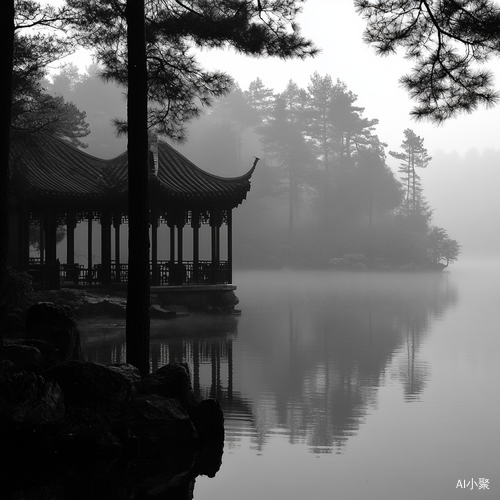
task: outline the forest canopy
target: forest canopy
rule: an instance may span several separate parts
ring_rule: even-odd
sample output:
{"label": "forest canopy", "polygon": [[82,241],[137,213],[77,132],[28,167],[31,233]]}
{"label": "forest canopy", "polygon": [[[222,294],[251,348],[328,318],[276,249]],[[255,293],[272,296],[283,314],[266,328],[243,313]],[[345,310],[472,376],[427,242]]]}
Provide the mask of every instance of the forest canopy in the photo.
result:
{"label": "forest canopy", "polygon": [[[432,161],[425,148],[425,140],[410,129],[402,127],[400,150],[390,152],[377,135],[378,119],[366,116],[357,96],[340,80],[314,72],[306,88],[302,88],[291,80],[281,92],[268,88],[258,77],[244,90],[236,84],[229,94],[215,99],[213,106],[187,126],[187,142],[177,148],[202,168],[224,176],[239,175],[254,156],[261,157],[261,161],[253,178],[251,195],[235,213],[235,261],[239,267],[349,267],[353,265],[381,268],[410,267],[439,269],[458,259],[459,245],[442,229],[432,225],[432,209],[427,203],[419,174],[420,168],[432,168]],[[87,139],[92,155],[111,157],[123,152],[126,143],[116,138],[112,123],[114,117],[124,112],[123,92],[99,78],[99,68],[92,64],[84,75],[74,66],[68,65],[52,76],[47,88],[53,95],[65,97],[87,113],[92,132]],[[391,157],[400,163],[397,173],[388,164]]]}

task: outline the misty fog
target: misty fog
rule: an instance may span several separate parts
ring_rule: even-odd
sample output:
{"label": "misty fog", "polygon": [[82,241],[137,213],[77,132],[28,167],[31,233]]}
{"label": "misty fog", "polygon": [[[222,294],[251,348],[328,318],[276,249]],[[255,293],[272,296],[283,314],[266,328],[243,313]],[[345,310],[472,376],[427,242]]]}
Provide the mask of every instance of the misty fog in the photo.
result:
{"label": "misty fog", "polygon": [[[266,267],[295,266],[286,255],[291,253],[289,239],[290,211],[289,188],[284,181],[276,178],[276,163],[265,151],[262,141],[261,120],[251,117],[246,124],[234,113],[249,112],[237,110],[239,96],[249,91],[237,88],[229,97],[222,98],[198,120],[190,122],[186,144],[172,145],[202,169],[214,174],[229,177],[241,176],[251,167],[254,156],[262,158],[253,177],[251,190],[246,201],[235,210],[234,246],[236,267],[259,267],[259,261]],[[465,154],[441,150],[427,151],[432,158],[427,167],[418,171],[424,199],[428,203],[431,215],[430,224],[444,228],[450,237],[462,245],[458,262],[475,258],[492,259],[500,256],[500,237],[494,226],[494,214],[498,212],[500,203],[494,192],[500,176],[497,163],[500,158],[500,150],[489,149],[482,151],[472,150]],[[87,153],[104,158],[110,158],[122,153],[126,148],[126,138],[116,138],[111,122],[111,118],[123,116],[125,112],[125,103],[122,90],[111,84],[104,84],[96,76],[97,67],[90,67],[87,74],[80,74],[78,68],[73,66],[52,76],[50,91],[72,101],[86,111],[92,132],[85,140],[88,144]],[[315,246],[320,246],[323,230],[319,225],[317,201],[314,189],[304,184],[297,189],[294,211],[295,240],[292,246],[298,248],[301,255],[299,267],[304,266]],[[317,262],[306,264],[325,266],[329,259],[346,254],[365,252],[361,244],[348,244],[314,257]],[[399,161],[387,153],[392,150],[399,150],[400,143],[386,145],[386,163],[400,183]],[[86,261],[85,222],[77,232],[76,252],[82,264]],[[248,259],[252,244],[261,246],[262,252]],[[94,262],[99,260],[99,235],[96,231]],[[123,256],[127,251],[126,230],[121,236]],[[65,242],[59,245],[59,254],[63,259]],[[357,96],[356,104],[364,104],[362,96]],[[276,94],[284,89],[268,89]],[[330,243],[334,245],[337,231]],[[164,238],[161,245],[169,246]],[[422,137],[425,147],[427,137]],[[350,224],[348,216],[344,223]],[[402,141],[404,125],[400,136]],[[190,248],[186,241],[186,251]],[[319,163],[315,168],[321,170]]]}
{"label": "misty fog", "polygon": [[[302,500],[308,494],[320,499],[334,495],[347,500],[371,498],[387,500],[433,498],[448,500],[456,498],[458,481],[488,479],[491,487],[480,495],[493,499],[500,458],[496,444],[499,382],[497,312],[499,267],[477,266],[470,268],[458,266],[452,273],[386,273],[295,271],[245,271],[235,273],[242,316],[184,316],[171,321],[152,321],[151,356],[153,369],[170,361],[187,361],[193,369],[193,384],[201,397],[217,397],[225,412],[226,440],[222,467],[214,478],[197,478],[195,494],[211,500],[224,498],[230,490],[242,500],[261,498],[284,498]],[[83,348],[91,360],[102,363],[123,362],[125,349],[123,322],[94,319],[81,324]]]}
{"label": "misty fog", "polygon": [[421,172],[426,194],[435,211],[434,218],[438,225],[444,225],[462,245],[462,253],[460,260],[488,259],[493,260],[500,258],[500,233],[497,229],[496,219],[500,211],[500,200],[497,194],[497,187],[500,183],[500,152],[492,143],[492,148],[481,151],[473,149],[462,155],[456,153],[439,150],[432,153],[433,159],[428,168]]}

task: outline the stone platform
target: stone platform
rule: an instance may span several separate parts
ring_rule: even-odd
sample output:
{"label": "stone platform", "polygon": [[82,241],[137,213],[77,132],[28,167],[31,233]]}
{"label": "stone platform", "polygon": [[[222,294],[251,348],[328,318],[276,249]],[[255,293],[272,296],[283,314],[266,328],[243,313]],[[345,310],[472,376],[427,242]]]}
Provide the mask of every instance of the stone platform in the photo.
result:
{"label": "stone platform", "polygon": [[151,286],[150,291],[151,295],[156,297],[158,302],[162,308],[169,309],[184,308],[190,311],[229,313],[238,313],[234,308],[240,301],[235,294],[236,286],[231,284],[217,284],[215,285],[193,285],[171,286]]}

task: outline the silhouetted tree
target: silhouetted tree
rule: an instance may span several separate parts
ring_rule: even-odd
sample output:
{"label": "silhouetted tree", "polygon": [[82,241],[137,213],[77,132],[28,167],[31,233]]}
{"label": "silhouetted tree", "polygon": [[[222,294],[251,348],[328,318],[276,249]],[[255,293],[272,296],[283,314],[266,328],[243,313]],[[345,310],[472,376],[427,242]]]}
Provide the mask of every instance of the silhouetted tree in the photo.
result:
{"label": "silhouetted tree", "polygon": [[[210,2],[195,0],[185,4],[174,0],[149,0],[145,2],[146,46],[148,65],[148,81],[149,123],[159,133],[180,141],[184,140],[186,122],[200,115],[201,108],[210,105],[214,98],[228,93],[232,84],[232,78],[223,72],[204,70],[189,51],[192,45],[209,48],[231,47],[244,54],[255,56],[269,56],[285,58],[310,56],[315,54],[316,50],[310,41],[302,37],[294,20],[300,9],[297,0],[271,0],[267,1],[225,0]],[[127,87],[127,76],[125,38],[125,0],[67,0],[67,4],[75,9],[75,26],[80,30],[81,42],[94,48],[97,58],[104,64],[103,76]],[[117,121],[117,125],[125,132],[127,124],[123,121]]]}
{"label": "silhouetted tree", "polygon": [[304,120],[297,115],[300,96],[299,90],[294,82],[289,82],[286,91],[276,97],[274,110],[268,122],[264,125],[258,128],[268,163],[279,171],[280,187],[288,193],[288,238],[290,243],[292,242],[298,209],[300,192],[304,182],[304,178],[314,162],[314,155],[311,142],[305,136],[305,127]]}
{"label": "silhouetted tree", "polygon": [[245,98],[252,108],[257,111],[259,117],[264,124],[269,118],[273,109],[274,103],[274,93],[273,89],[266,87],[260,78],[257,78],[250,83],[248,88],[244,93]]}
{"label": "silhouetted tree", "polygon": [[452,240],[444,229],[433,225],[429,230],[427,237],[427,257],[432,265],[441,265],[446,267],[451,263],[457,260],[460,250],[460,245],[456,240]]}
{"label": "silhouetted tree", "polygon": [[9,162],[10,140],[11,110],[13,64],[14,36],[14,0],[7,0],[2,7],[2,14],[0,18],[0,61],[0,79],[2,83],[2,90],[0,94],[0,141],[2,145],[0,149],[0,296],[0,357],[2,353],[3,339],[3,323],[7,302],[3,299],[6,295],[7,275],[8,230],[9,210]]}
{"label": "silhouetted tree", "polygon": [[211,126],[205,133],[203,148],[212,152],[213,157],[219,157],[219,161],[238,168],[241,166],[242,158],[242,145],[244,132],[250,128],[259,124],[259,113],[248,102],[243,92],[239,86],[235,84],[231,92],[225,96],[218,98],[207,114],[207,119],[211,122]]}
{"label": "silhouetted tree", "polygon": [[88,153],[103,158],[110,158],[120,155],[126,148],[126,137],[117,137],[113,120],[126,114],[126,104],[123,87],[119,87],[113,82],[107,82],[101,78],[102,67],[96,63],[92,63],[86,69],[84,73],[80,73],[78,68],[71,64],[63,66],[60,71],[51,75],[52,81],[45,84],[50,95],[64,97],[66,101],[70,101],[86,113],[86,120],[89,124],[90,132],[85,141],[88,145]]}
{"label": "silhouetted tree", "polygon": [[[173,0],[127,0],[67,0],[67,4],[75,10],[73,25],[78,31],[81,41],[95,50],[97,58],[104,64],[103,76],[127,87],[128,103],[127,121],[116,121],[119,130],[129,133],[129,262],[137,266],[137,283],[129,272],[127,311],[127,343],[132,332],[130,323],[134,322],[139,330],[134,333],[141,340],[137,350],[143,353],[137,362],[142,374],[147,370],[149,345],[145,345],[149,334],[148,317],[149,291],[145,281],[149,278],[149,228],[147,198],[147,127],[181,142],[185,137],[185,123],[200,114],[200,107],[210,105],[214,97],[225,95],[230,89],[233,79],[221,72],[206,72],[188,51],[192,43],[201,47],[232,47],[244,54],[287,58],[314,55],[316,50],[310,41],[301,36],[297,26],[293,21],[300,9],[295,0],[275,0],[251,2],[244,0],[221,0],[217,2],[194,0],[186,4]],[[147,120],[143,120],[141,106],[146,106]],[[137,177],[131,178],[131,168],[137,169]],[[130,218],[133,211],[137,226]],[[133,350],[127,347],[127,355]]]}
{"label": "silhouetted tree", "polygon": [[316,71],[310,78],[310,83],[307,88],[309,98],[307,115],[309,124],[308,135],[312,138],[316,145],[318,156],[323,166],[324,175],[321,184],[323,188],[323,194],[324,218],[325,222],[328,220],[330,207],[330,176],[336,142],[335,139],[335,130],[332,121],[332,104],[337,93],[337,91],[329,75],[322,76]]}
{"label": "silhouetted tree", "polygon": [[137,367],[143,377],[149,373],[149,345],[150,323],[149,309],[150,303],[149,276],[149,238],[148,147],[148,78],[146,52],[146,34],[144,0],[128,0],[126,5],[127,27],[127,74],[128,92],[127,109],[128,131],[128,193],[129,245],[126,317],[127,362]]}
{"label": "silhouetted tree", "polygon": [[385,156],[382,148],[368,147],[362,147],[357,155],[355,171],[357,175],[358,204],[366,215],[368,223],[368,227],[372,227],[375,214],[390,214],[401,204],[402,194],[400,183],[396,180],[392,171],[386,164],[385,160]]}
{"label": "silhouetted tree", "polygon": [[41,133],[49,133],[61,136],[78,145],[83,145],[80,140],[89,133],[85,120],[85,113],[78,110],[74,104],[65,101],[59,96],[50,95],[45,92],[43,79],[50,64],[72,51],[72,40],[58,36],[57,30],[61,30],[67,14],[66,8],[41,7],[39,3],[32,0],[15,0],[15,23],[14,30],[12,90],[11,101],[11,140],[33,140]]}
{"label": "silhouetted tree", "polygon": [[[53,29],[60,28],[66,13],[65,8],[42,7],[38,2],[31,0],[8,0],[2,4],[2,12],[0,24],[0,75],[2,83],[2,89],[0,101],[0,137],[1,143],[0,180],[0,332],[3,319],[4,307],[6,267],[6,258],[8,246],[9,184],[11,173],[11,145],[14,140],[35,140],[40,132],[55,133],[78,142],[79,138],[86,135],[86,128],[83,115],[71,104],[44,94],[41,81],[46,72],[47,65],[67,53],[73,40],[63,40],[54,33]],[[38,28],[47,28],[43,32]]]}
{"label": "silhouetted tree", "polygon": [[372,134],[375,128],[378,123],[378,119],[368,119],[361,116],[365,108],[353,105],[357,99],[356,95],[349,91],[344,83],[337,81],[336,87],[338,92],[331,104],[330,112],[331,114],[331,121],[335,130],[336,140],[338,141],[337,148],[338,165],[342,169],[350,168],[352,152],[361,146],[373,146],[378,147],[380,142],[377,136]]}
{"label": "silhouetted tree", "polygon": [[404,134],[405,138],[401,144],[402,152],[390,152],[390,155],[402,161],[399,171],[406,187],[406,215],[414,214],[412,215],[420,214],[425,207],[421,201],[421,191],[420,178],[416,170],[418,168],[426,168],[432,158],[428,156],[426,148],[424,146],[424,140],[410,129],[405,129]]}
{"label": "silhouetted tree", "polygon": [[79,68],[73,63],[69,63],[64,65],[63,65],[58,73],[54,73],[51,78],[50,91],[56,94],[67,98],[75,93],[79,84],[83,81],[84,76],[80,72]]}
{"label": "silhouetted tree", "polygon": [[334,184],[338,183],[339,177],[353,167],[352,154],[359,146],[380,146],[380,141],[372,133],[378,120],[370,120],[361,116],[365,109],[354,105],[358,97],[347,89],[346,85],[338,79],[334,85],[330,75],[321,76],[316,72],[312,75],[308,89],[308,101],[306,114],[308,121],[308,134],[316,145],[317,155],[323,167],[323,175],[320,182],[322,187],[324,216],[326,222],[331,216],[332,210],[337,210],[333,194]]}
{"label": "silhouetted tree", "polygon": [[29,103],[25,102],[21,109],[14,107],[11,131],[11,137],[12,141],[35,142],[40,134],[49,134],[61,137],[77,146],[86,148],[87,144],[80,140],[91,132],[86,119],[86,113],[80,110],[71,102],[65,102],[64,98],[58,96],[54,97],[45,93],[40,93],[29,98]]}
{"label": "silhouetted tree", "polygon": [[472,113],[480,104],[491,105],[498,102],[498,95],[493,86],[493,76],[491,72],[480,67],[492,57],[500,55],[500,8],[497,2],[489,0],[459,0],[441,1],[419,0],[355,0],[356,9],[367,22],[363,40],[375,46],[376,52],[382,55],[395,53],[398,48],[403,48],[407,58],[415,62],[412,74],[402,76],[400,81],[417,104],[411,113],[418,118],[428,118],[439,123],[461,112]]}

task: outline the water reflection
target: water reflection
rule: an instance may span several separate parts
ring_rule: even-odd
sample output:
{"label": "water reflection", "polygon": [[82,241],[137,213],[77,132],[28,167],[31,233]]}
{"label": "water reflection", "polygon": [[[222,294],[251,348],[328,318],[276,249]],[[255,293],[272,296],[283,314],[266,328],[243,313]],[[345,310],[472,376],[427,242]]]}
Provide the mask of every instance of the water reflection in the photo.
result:
{"label": "water reflection", "polygon": [[[150,362],[151,370],[154,371],[168,363],[177,362],[189,362],[193,379],[193,388],[196,395],[205,398],[225,398],[227,393],[231,398],[233,389],[232,374],[233,366],[232,343],[237,334],[237,318],[233,316],[211,316],[189,315],[166,321],[156,320],[151,323],[151,355]],[[126,361],[125,326],[123,321],[108,320],[101,318],[97,321],[89,320],[80,323],[83,348],[87,360],[103,364],[122,363]]]}
{"label": "water reflection", "polygon": [[[249,437],[257,450],[262,450],[271,437],[282,435],[291,443],[307,443],[313,453],[340,453],[351,435],[355,435],[366,416],[377,407],[378,389],[390,380],[400,384],[405,402],[418,402],[431,376],[428,365],[419,358],[419,351],[432,321],[442,317],[445,310],[457,302],[457,292],[449,282],[447,274],[330,274],[290,273],[242,274],[238,280],[242,317],[220,316],[189,316],[152,324],[152,370],[170,361],[187,361],[192,367],[194,391],[201,397],[216,397],[221,402],[226,418],[226,448],[235,447],[243,437]],[[123,325],[90,324],[82,325],[84,349],[90,360],[103,363],[125,361]]]}

